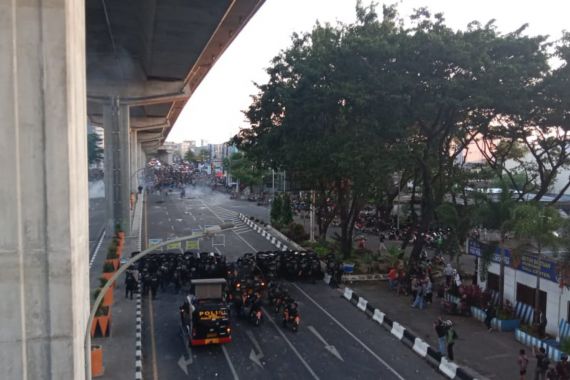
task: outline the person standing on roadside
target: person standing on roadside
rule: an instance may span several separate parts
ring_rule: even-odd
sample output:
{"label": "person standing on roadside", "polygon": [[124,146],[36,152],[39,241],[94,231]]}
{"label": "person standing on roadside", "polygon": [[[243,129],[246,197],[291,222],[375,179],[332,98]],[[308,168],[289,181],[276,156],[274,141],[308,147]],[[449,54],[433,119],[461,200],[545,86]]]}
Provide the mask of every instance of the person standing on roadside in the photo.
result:
{"label": "person standing on roadside", "polygon": [[439,316],[437,320],[434,323],[434,328],[438,337],[438,347],[439,353],[443,356],[447,355],[446,354],[446,341],[447,329],[441,316]]}
{"label": "person standing on roadside", "polygon": [[453,350],[455,342],[458,338],[458,336],[457,332],[456,332],[452,321],[448,320],[445,323],[445,324],[447,328],[446,336],[447,350],[447,356],[450,361],[454,361],[454,352]]}
{"label": "person standing on roadside", "polygon": [[486,309],[485,308],[486,316],[484,322],[489,332],[493,331],[492,330],[491,322],[494,317],[495,319],[496,313],[496,312],[492,302],[488,302]]}
{"label": "person standing on roadside", "polygon": [[529,360],[524,349],[520,349],[519,353],[518,362],[520,378],[520,380],[524,380],[526,375],[527,369],[528,364]]}
{"label": "person standing on roadside", "polygon": [[568,362],[568,358],[567,354],[562,354],[560,362],[557,363],[556,368],[556,373],[558,377],[558,379],[556,380],[570,380],[570,366]]}
{"label": "person standing on roadside", "polygon": [[534,380],[546,380],[546,373],[549,367],[550,362],[546,354],[546,351],[544,347],[540,347],[538,351],[536,351],[533,345],[532,350],[533,355],[537,360],[536,368],[535,369]]}

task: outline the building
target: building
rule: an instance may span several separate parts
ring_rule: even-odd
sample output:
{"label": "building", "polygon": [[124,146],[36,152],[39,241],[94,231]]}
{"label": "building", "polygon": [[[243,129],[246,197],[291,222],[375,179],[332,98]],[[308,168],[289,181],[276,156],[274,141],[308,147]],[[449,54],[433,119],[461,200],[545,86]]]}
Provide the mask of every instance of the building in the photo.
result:
{"label": "building", "polygon": [[196,141],[192,140],[187,140],[180,143],[179,144],[179,152],[181,157],[184,157],[188,151],[189,149],[194,150],[196,147]]}
{"label": "building", "polygon": [[[516,257],[512,255],[510,249],[506,248],[504,252],[505,267],[504,272],[504,299],[510,301],[514,306],[518,302],[533,307],[537,280],[537,276],[540,272],[540,279],[539,302],[541,311],[545,314],[547,321],[546,332],[554,336],[558,336],[560,320],[570,320],[570,291],[565,284],[565,280],[561,275],[558,261],[552,253],[545,252],[541,256],[540,271],[538,267],[538,257],[534,254],[526,254]],[[501,254],[498,247],[487,269],[487,277],[484,281],[478,279],[479,286],[498,293],[500,281],[500,268]],[[468,240],[468,254],[477,257],[481,257],[481,253],[485,246],[484,243],[474,240]],[[481,274],[481,262],[478,270]]]}

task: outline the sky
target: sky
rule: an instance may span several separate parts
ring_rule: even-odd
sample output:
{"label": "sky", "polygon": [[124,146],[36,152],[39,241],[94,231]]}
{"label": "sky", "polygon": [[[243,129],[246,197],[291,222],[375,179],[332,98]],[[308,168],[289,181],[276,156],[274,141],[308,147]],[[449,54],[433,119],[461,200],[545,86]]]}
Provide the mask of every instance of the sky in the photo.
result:
{"label": "sky", "polygon": [[[328,22],[332,24],[338,22],[349,23],[354,21],[356,0],[266,0],[264,4],[252,18],[210,71],[187,103],[169,135],[167,141],[181,142],[185,140],[206,141],[210,143],[222,143],[227,141],[242,128],[247,128],[248,124],[242,112],[251,104],[251,95],[258,93],[254,82],[262,84],[268,80],[265,70],[274,56],[289,46],[292,34],[310,31],[317,20],[322,23]],[[530,35],[549,35],[553,40],[560,37],[562,30],[570,30],[570,0],[414,0],[384,1],[376,0],[380,13],[382,4],[398,3],[401,16],[407,17],[414,9],[427,5],[432,12],[442,12],[449,26],[455,29],[464,29],[470,21],[477,20],[484,24],[494,18],[500,32],[511,32],[526,23],[530,24],[526,33]],[[369,4],[371,0],[362,0],[363,5]]]}

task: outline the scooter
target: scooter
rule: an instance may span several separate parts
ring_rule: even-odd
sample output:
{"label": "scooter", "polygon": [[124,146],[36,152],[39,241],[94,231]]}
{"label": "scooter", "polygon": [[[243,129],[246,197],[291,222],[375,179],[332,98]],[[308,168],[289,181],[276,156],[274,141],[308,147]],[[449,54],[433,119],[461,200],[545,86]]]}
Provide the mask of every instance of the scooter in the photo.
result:
{"label": "scooter", "polygon": [[441,309],[442,313],[452,315],[467,316],[471,316],[471,312],[466,302],[461,301],[457,304],[453,302],[445,300],[442,300],[441,305]]}

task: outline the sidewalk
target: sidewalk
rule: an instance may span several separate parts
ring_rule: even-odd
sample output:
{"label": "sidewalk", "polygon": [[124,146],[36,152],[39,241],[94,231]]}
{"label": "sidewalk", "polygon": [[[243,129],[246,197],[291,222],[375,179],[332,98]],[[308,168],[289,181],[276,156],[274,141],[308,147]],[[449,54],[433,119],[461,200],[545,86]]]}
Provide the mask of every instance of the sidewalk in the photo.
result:
{"label": "sidewalk", "polygon": [[[111,336],[103,338],[91,338],[91,345],[101,345],[103,349],[103,360],[104,374],[96,379],[110,380],[134,379],[136,370],[135,365],[136,335],[136,294],[132,300],[125,298],[125,274],[118,278],[114,291],[114,296],[111,319]],[[108,233],[106,238],[101,246],[93,263],[90,273],[91,302],[93,301],[92,294],[94,289],[98,288],[103,266],[112,235]],[[131,252],[139,250],[139,234],[140,222],[137,218],[142,217],[142,202],[135,207],[133,229],[131,235],[126,237],[123,252],[123,258],[130,258]]]}
{"label": "sidewalk", "polygon": [[[454,347],[456,363],[461,366],[474,371],[477,378],[481,379],[480,375],[490,379],[513,379],[518,377],[517,359],[519,350],[524,347],[530,360],[528,373],[533,374],[536,363],[529,348],[522,345],[515,341],[514,332],[488,332],[483,323],[471,317],[451,316],[442,315],[444,319],[450,319],[455,323],[459,338]],[[440,299],[434,297],[434,303],[423,310],[412,309],[410,296],[397,296],[394,292],[389,290],[386,282],[373,282],[371,283],[354,283],[349,286],[361,296],[368,300],[369,304],[379,309],[389,317],[402,325],[416,336],[424,340],[433,347],[437,349],[437,338],[432,324],[440,314]]]}

